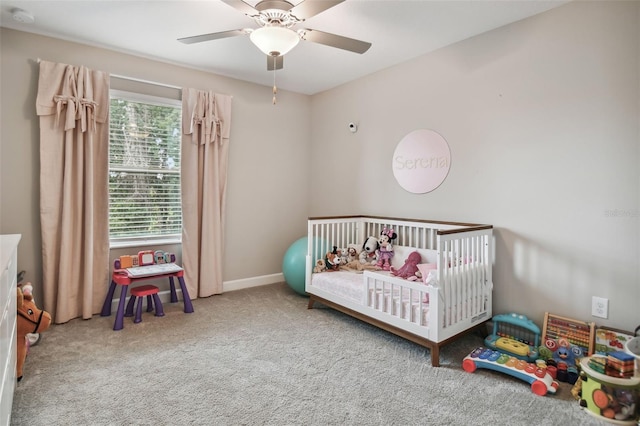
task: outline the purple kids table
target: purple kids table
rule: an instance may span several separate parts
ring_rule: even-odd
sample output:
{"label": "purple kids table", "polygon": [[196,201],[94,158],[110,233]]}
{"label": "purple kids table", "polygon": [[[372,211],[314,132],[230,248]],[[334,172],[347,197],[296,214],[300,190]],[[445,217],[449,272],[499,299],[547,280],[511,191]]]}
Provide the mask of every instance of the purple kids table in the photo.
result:
{"label": "purple kids table", "polygon": [[194,312],[191,300],[183,277],[185,271],[181,270],[176,272],[156,274],[147,276],[135,277],[130,276],[126,269],[114,269],[110,286],[101,311],[101,316],[111,316],[111,307],[114,293],[117,285],[121,286],[121,293],[116,314],[114,326],[113,330],[121,330],[123,327],[123,321],[125,310],[125,302],[129,285],[148,279],[167,277],[170,282],[171,303],[176,303],[178,300],[173,277],[177,278],[182,292],[185,313],[190,313]]}

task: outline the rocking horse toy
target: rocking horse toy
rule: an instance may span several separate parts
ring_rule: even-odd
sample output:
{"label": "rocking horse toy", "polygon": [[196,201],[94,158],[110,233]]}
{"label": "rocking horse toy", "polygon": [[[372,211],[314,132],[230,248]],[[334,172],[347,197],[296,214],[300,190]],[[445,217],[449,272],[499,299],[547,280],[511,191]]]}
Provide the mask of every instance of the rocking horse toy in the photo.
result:
{"label": "rocking horse toy", "polygon": [[47,312],[38,308],[33,299],[31,283],[27,283],[17,288],[17,353],[16,376],[19,382],[23,376],[23,368],[26,358],[29,346],[28,334],[36,334],[46,330],[50,327],[52,321],[51,315]]}

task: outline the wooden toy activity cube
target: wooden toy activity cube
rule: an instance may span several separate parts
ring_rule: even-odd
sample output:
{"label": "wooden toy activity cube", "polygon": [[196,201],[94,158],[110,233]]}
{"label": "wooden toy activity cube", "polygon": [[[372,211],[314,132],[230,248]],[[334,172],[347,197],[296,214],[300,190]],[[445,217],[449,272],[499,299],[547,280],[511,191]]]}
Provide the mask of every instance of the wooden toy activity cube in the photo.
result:
{"label": "wooden toy activity cube", "polygon": [[592,355],[594,351],[595,339],[595,324],[554,315],[547,312],[545,316],[542,336],[545,346],[551,349],[554,347],[553,340],[558,346],[573,347],[576,354],[580,353],[583,356]]}
{"label": "wooden toy activity cube", "polygon": [[578,378],[578,364],[581,358],[593,354],[595,335],[595,324],[554,315],[547,312],[545,315],[542,338],[543,343],[539,350],[539,357],[555,364],[557,370],[556,377],[559,381],[575,384]]}

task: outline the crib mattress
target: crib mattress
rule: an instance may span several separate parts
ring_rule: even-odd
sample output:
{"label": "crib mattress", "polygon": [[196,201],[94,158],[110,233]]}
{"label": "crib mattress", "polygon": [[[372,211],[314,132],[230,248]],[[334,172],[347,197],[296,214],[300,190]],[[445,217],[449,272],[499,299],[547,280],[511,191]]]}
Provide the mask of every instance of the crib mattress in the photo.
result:
{"label": "crib mattress", "polygon": [[[393,289],[371,288],[367,297],[363,274],[343,271],[312,273],[312,286],[348,300],[359,305],[367,305],[371,308],[414,322],[427,326],[429,306],[424,300],[420,303],[420,292],[415,291],[411,292],[406,290],[401,293],[398,288]],[[375,274],[380,274],[382,280],[390,273],[378,270]]]}
{"label": "crib mattress", "polygon": [[324,272],[312,274],[312,284],[313,286],[341,297],[349,300],[355,303],[361,304],[364,299],[363,290],[364,292],[363,278],[363,274],[343,271],[336,271],[334,272]]}

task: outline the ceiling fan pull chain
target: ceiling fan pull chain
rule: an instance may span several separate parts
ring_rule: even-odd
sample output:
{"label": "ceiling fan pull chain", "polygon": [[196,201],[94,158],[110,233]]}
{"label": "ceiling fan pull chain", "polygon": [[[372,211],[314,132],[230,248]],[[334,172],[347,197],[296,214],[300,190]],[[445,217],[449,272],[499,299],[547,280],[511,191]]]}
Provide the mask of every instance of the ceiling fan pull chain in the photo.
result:
{"label": "ceiling fan pull chain", "polygon": [[276,62],[277,56],[273,56],[274,65],[273,70],[274,75],[273,76],[273,97],[272,102],[274,106],[276,103],[276,96],[277,92],[276,81]]}

